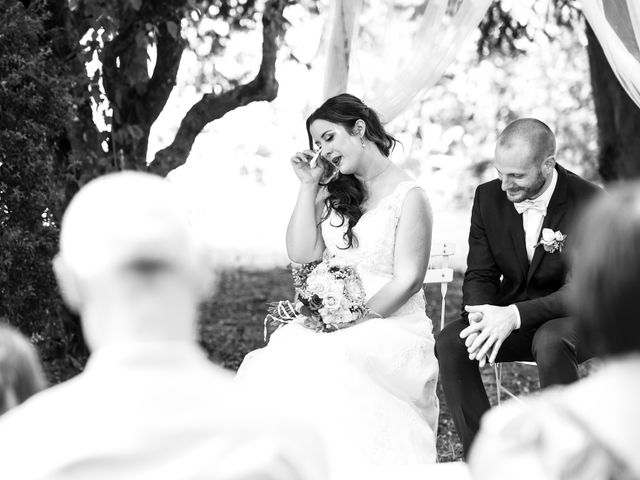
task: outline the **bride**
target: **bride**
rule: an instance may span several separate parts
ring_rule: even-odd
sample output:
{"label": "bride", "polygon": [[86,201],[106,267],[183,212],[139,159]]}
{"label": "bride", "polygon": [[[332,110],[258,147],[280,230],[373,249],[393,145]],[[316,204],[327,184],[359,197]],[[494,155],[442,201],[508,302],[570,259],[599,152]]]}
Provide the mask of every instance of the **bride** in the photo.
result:
{"label": "bride", "polygon": [[397,141],[385,131],[376,113],[352,95],[342,94],[328,100],[306,119],[310,143],[322,152],[318,160],[312,150],[296,153],[291,162],[300,183],[298,198],[288,227],[286,240],[289,257],[295,263],[307,263],[322,259],[325,250],[341,264],[356,267],[365,289],[369,314],[332,333],[317,333],[299,324],[288,324],[274,332],[267,347],[249,353],[239,369],[236,382],[240,389],[276,409],[314,423],[324,437],[330,464],[335,472],[344,472],[359,465],[406,466],[436,462],[436,433],[439,408],[436,390],[438,369],[435,357],[431,321],[426,315],[422,285],[429,259],[432,223],[431,209],[424,190],[387,157]]}

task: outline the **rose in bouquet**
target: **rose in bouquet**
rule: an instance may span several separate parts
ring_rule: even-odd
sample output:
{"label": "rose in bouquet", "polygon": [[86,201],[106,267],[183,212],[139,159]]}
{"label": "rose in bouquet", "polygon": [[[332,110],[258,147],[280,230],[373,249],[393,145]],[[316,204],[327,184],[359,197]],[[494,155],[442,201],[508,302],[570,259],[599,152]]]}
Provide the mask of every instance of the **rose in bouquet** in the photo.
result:
{"label": "rose in bouquet", "polygon": [[294,302],[282,301],[271,304],[265,322],[265,334],[268,322],[278,327],[294,321],[318,332],[330,332],[352,323],[370,313],[365,304],[366,297],[362,282],[355,268],[349,265],[344,265],[337,263],[334,257],[325,256],[322,262],[293,267],[292,272],[296,294]]}

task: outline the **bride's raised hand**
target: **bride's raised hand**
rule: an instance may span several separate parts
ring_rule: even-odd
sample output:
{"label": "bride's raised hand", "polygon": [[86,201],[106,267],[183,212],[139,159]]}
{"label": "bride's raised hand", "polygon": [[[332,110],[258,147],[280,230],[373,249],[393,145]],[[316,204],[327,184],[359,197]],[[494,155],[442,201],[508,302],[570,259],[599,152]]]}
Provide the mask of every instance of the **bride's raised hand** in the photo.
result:
{"label": "bride's raised hand", "polygon": [[298,179],[303,183],[312,184],[318,184],[323,174],[323,169],[317,157],[318,153],[311,150],[306,150],[301,152],[297,152],[291,159],[291,163]]}

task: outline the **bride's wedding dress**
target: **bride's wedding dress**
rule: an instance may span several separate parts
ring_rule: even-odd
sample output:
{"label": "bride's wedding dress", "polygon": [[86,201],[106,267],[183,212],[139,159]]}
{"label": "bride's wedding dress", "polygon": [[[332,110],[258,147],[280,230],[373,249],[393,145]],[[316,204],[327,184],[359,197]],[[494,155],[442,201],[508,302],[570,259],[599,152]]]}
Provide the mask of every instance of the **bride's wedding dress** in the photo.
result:
{"label": "bride's wedding dress", "polygon": [[[425,313],[425,298],[420,290],[390,317],[373,319],[333,333],[316,333],[297,324],[289,324],[274,332],[267,347],[249,353],[238,371],[236,383],[242,391],[279,411],[303,418],[317,427],[324,437],[330,464],[334,472],[348,471],[358,465],[405,466],[436,462],[436,433],[439,408],[436,390],[438,368],[435,356],[431,322]],[[413,180],[401,183],[373,209],[365,213],[353,229],[359,243],[356,248],[341,249],[345,227],[340,227],[340,220],[334,213],[322,223],[322,234],[326,247],[341,263],[356,266],[369,298],[391,279],[393,270],[395,233],[404,200],[408,191],[419,187]]]}

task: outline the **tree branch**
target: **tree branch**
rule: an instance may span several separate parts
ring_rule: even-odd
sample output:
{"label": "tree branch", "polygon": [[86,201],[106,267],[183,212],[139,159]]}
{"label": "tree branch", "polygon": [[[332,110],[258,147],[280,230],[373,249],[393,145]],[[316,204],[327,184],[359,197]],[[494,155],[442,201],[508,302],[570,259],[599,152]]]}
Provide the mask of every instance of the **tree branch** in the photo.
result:
{"label": "tree branch", "polygon": [[278,40],[283,33],[285,22],[283,15],[284,8],[288,4],[288,0],[269,0],[265,5],[262,20],[263,31],[262,58],[258,74],[249,82],[233,89],[219,94],[206,94],[195,104],[191,108],[185,116],[171,145],[157,152],[154,160],[149,166],[149,171],[163,176],[186,161],[196,137],[208,123],[222,117],[230,111],[255,101],[271,101],[277,96],[278,84],[275,77],[278,48]]}
{"label": "tree branch", "polygon": [[[145,169],[148,135],[152,125],[163,109],[175,84],[180,61],[186,42],[178,35],[172,35],[166,22],[172,22],[179,27],[182,17],[182,8],[183,0],[175,0],[171,2],[164,2],[161,8],[148,1],[138,11],[123,11],[118,15],[121,20],[117,34],[112,40],[106,43],[103,52],[103,78],[105,91],[113,109],[112,128],[112,148],[120,168]],[[147,36],[147,24],[156,24],[155,42],[157,50],[157,58],[155,67],[150,79],[146,69],[146,48],[138,43],[138,38],[141,34]]]}
{"label": "tree branch", "polygon": [[[162,111],[176,83],[176,78],[180,62],[186,43],[178,34],[177,38],[173,38],[169,32],[165,21],[159,27],[159,33],[156,44],[157,50],[157,61],[151,79],[150,78],[142,103],[147,106],[146,115],[146,120],[150,128]],[[180,17],[177,16],[173,19],[177,25],[180,25]]]}

